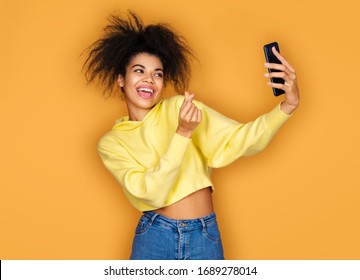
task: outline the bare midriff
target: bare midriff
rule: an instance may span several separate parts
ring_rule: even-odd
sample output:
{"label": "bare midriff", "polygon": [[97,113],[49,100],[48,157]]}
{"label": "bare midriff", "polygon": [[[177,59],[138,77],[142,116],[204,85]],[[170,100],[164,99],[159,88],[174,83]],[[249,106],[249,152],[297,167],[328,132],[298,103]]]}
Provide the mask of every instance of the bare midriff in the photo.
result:
{"label": "bare midriff", "polygon": [[177,202],[171,205],[161,208],[155,210],[153,211],[167,217],[178,220],[183,219],[194,219],[206,216],[210,214],[214,211],[213,207],[212,196],[212,192],[211,187],[207,187],[193,193],[189,195]]}

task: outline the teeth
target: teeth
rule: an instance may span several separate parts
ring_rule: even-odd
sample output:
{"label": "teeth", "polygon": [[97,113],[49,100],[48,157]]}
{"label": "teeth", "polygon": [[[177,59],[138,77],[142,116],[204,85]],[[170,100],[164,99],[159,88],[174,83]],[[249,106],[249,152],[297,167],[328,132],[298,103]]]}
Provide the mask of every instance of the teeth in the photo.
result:
{"label": "teeth", "polygon": [[153,93],[153,90],[152,89],[141,87],[143,88],[138,88],[138,91],[143,91],[151,93]]}

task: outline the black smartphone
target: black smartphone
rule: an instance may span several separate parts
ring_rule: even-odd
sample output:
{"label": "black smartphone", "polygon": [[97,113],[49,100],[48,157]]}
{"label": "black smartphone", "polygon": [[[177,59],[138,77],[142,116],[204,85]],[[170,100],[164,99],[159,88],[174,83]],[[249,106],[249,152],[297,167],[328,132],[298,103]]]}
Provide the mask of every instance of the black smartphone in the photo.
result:
{"label": "black smartphone", "polygon": [[[269,63],[274,63],[281,64],[280,60],[274,55],[272,51],[272,47],[276,47],[275,48],[280,54],[280,51],[279,46],[277,42],[275,42],[268,44],[264,45],[264,50],[266,61]],[[275,88],[272,88],[275,96],[278,96],[285,93],[284,90]],[[284,80],[281,78],[270,78],[271,82],[274,83],[279,83],[284,84]],[[274,72],[280,72],[279,70],[273,69],[268,68],[269,73]]]}

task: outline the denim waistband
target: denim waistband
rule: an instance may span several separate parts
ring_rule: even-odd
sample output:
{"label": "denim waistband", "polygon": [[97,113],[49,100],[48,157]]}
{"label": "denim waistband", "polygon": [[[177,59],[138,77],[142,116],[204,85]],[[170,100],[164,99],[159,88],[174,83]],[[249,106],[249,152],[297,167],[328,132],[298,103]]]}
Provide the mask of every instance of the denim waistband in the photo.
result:
{"label": "denim waistband", "polygon": [[171,229],[178,230],[176,229],[188,230],[192,230],[205,228],[206,226],[211,224],[216,223],[216,215],[214,211],[210,214],[206,216],[194,219],[184,219],[178,220],[169,218],[153,211],[146,211],[148,212],[143,212],[143,215],[147,217],[151,220],[151,223],[154,223],[166,228]]}

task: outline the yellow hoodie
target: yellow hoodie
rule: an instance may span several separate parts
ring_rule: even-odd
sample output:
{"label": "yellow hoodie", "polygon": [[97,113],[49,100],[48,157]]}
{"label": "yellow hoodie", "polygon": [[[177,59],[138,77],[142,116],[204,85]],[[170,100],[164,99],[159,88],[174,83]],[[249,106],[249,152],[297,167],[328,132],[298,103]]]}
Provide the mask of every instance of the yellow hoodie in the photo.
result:
{"label": "yellow hoodie", "polygon": [[194,104],[202,111],[202,121],[194,131],[191,139],[180,135],[176,133],[179,112],[184,96],[179,95],[161,101],[148,113],[142,121],[129,121],[129,117],[124,117],[118,120],[110,131],[101,138],[98,144],[98,150],[104,164],[122,186],[126,196],[134,207],[141,211],[147,211],[157,209],[175,203],[193,192],[209,186],[214,188],[210,178],[211,168],[218,168],[228,165],[240,157],[252,155],[264,149],[278,130],[289,117],[277,106],[271,111],[246,124],[242,124],[226,117],[213,110],[202,103],[194,100]]}

